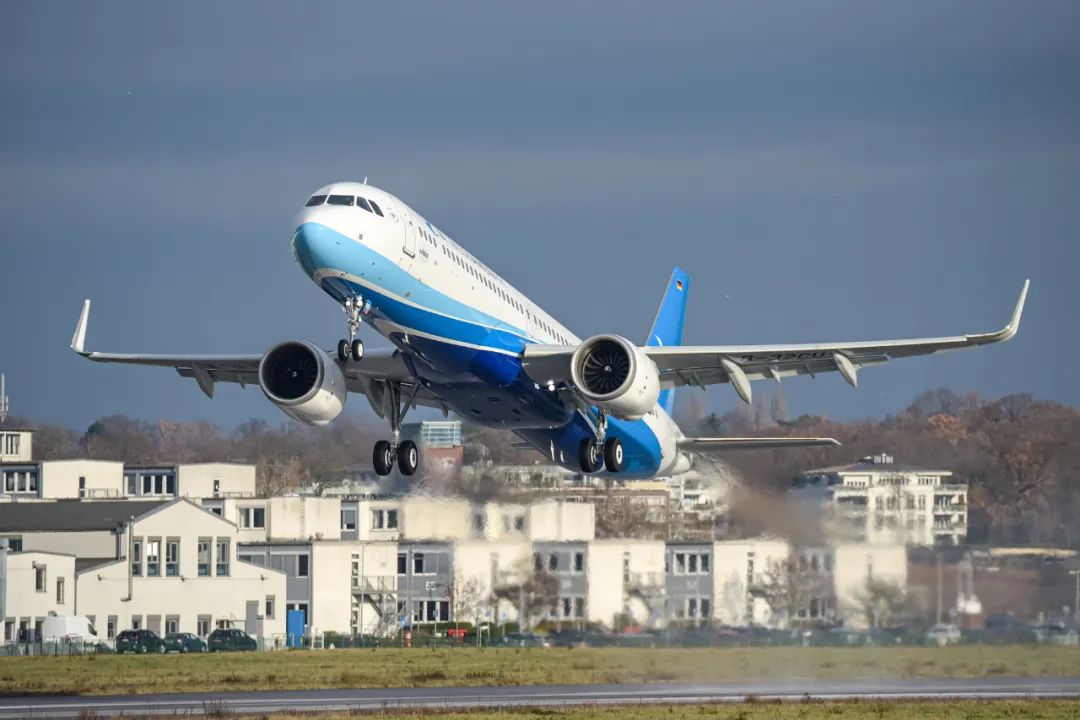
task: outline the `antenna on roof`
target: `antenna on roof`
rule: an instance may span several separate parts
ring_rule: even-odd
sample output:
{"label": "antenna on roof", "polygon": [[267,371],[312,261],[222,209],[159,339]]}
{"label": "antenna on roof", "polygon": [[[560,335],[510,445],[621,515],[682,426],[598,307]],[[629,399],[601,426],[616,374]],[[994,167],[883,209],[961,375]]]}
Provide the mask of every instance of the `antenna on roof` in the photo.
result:
{"label": "antenna on roof", "polygon": [[365,176],[363,182],[363,184],[367,185],[368,180],[367,176]]}
{"label": "antenna on roof", "polygon": [[3,424],[6,420],[10,408],[9,399],[6,393],[6,379],[4,374],[0,373],[0,424]]}

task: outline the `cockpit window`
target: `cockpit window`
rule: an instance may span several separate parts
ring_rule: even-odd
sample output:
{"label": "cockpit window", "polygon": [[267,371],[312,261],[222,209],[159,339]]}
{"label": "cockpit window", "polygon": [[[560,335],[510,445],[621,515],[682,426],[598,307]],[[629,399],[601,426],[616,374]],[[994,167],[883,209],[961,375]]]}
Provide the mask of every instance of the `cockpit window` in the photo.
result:
{"label": "cockpit window", "polygon": [[375,213],[380,216],[384,216],[382,211],[378,205],[373,201],[368,201],[372,208]]}
{"label": "cockpit window", "polygon": [[354,203],[354,196],[340,195],[329,195],[327,199],[327,204],[331,205],[348,206],[352,206]]}
{"label": "cockpit window", "polygon": [[327,197],[327,195],[316,195],[311,197],[305,206],[308,207],[315,206],[323,204]]}
{"label": "cockpit window", "polygon": [[373,212],[367,200],[363,197],[357,196],[356,201],[357,206],[361,207],[369,212]]}

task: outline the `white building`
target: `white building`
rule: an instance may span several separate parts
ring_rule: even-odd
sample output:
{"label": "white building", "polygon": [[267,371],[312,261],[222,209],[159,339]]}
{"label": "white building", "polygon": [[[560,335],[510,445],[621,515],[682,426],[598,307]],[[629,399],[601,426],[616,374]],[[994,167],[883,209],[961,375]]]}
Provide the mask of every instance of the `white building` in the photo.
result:
{"label": "white building", "polygon": [[75,557],[67,554],[36,551],[11,552],[5,547],[0,547],[0,616],[4,624],[3,642],[31,642],[41,637],[41,627],[45,617],[51,613],[71,615],[74,611],[75,575]]}
{"label": "white building", "polygon": [[890,455],[880,455],[866,458],[850,465],[810,470],[801,475],[797,484],[791,491],[792,496],[823,511],[828,534],[851,541],[882,544],[937,545],[958,545],[965,541],[967,530],[967,484],[952,482],[952,472],[896,463]]}
{"label": "white building", "polygon": [[[87,615],[103,637],[111,640],[119,630],[145,627],[159,633],[192,632],[205,637],[215,627],[236,626],[269,642],[283,638],[285,625],[280,603],[285,597],[285,573],[242,562],[237,558],[238,534],[236,526],[181,497],[170,501],[66,501],[0,504],[0,526],[9,545],[18,551],[7,554],[10,569],[4,591],[5,623],[21,623],[24,616],[14,614],[16,608],[37,607],[35,622],[53,608],[60,614]],[[37,577],[17,575],[11,563],[25,560],[55,569],[46,573],[47,596],[56,599],[55,607],[45,604]],[[68,579],[69,565],[74,569],[73,581]],[[63,578],[63,589],[53,586]]]}
{"label": "white building", "polygon": [[0,431],[0,464],[7,463],[29,463],[32,458],[32,431],[28,429],[9,427],[2,427]]}
{"label": "white building", "polygon": [[0,463],[0,501],[87,499],[134,499],[187,497],[192,499],[254,496],[256,488],[255,467],[251,465],[228,463],[199,463],[146,467],[125,467],[122,462],[84,459],[71,459],[36,462],[25,461]]}

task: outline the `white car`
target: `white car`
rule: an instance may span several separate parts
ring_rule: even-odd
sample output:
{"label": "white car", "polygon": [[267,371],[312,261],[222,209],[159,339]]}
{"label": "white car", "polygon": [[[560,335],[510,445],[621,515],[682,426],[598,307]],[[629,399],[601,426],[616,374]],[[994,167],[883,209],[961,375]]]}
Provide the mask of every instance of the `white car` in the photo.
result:
{"label": "white car", "polygon": [[942,646],[959,643],[962,638],[960,629],[955,624],[936,624],[928,630],[925,637],[928,643]]}

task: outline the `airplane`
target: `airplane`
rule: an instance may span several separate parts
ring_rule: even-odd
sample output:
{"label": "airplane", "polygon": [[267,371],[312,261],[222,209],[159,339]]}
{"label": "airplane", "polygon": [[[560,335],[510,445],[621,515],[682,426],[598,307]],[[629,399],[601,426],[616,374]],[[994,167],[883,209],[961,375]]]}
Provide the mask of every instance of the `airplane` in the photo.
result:
{"label": "airplane", "polygon": [[[378,475],[416,473],[421,459],[415,442],[401,439],[401,424],[409,410],[421,405],[486,426],[509,430],[551,462],[578,473],[636,480],[683,474],[692,469],[696,455],[737,450],[840,445],[833,438],[686,437],[672,418],[675,388],[730,383],[741,400],[751,403],[753,381],[836,371],[855,388],[859,370],[897,358],[964,349],[1006,341],[1016,335],[1030,282],[1025,281],[1009,324],[997,332],[922,339],[779,345],[682,346],[690,276],[677,267],[667,281],[657,313],[643,345],[612,333],[581,339],[408,205],[365,181],[329,184],[312,194],[295,219],[290,248],[302,271],[344,310],[348,335],[329,351],[303,339],[281,342],[260,355],[157,355],[100,353],[84,349],[91,300],[85,300],[70,347],[91,361],[172,367],[212,398],[216,382],[259,385],[268,400],[296,420],[316,427],[328,424],[344,410],[348,393],[364,394],[376,414],[390,425],[390,437],[374,443],[373,466]],[[392,342],[392,348],[366,351],[358,333],[364,323]]]}

